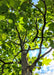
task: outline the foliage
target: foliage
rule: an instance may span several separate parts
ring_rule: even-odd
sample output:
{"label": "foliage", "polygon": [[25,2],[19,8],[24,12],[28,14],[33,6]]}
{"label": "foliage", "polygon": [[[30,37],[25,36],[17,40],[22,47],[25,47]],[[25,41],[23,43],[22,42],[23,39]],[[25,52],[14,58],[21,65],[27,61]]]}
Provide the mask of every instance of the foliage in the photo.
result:
{"label": "foliage", "polygon": [[[22,57],[21,55],[24,50],[25,54],[27,52],[26,58],[28,63],[30,67],[32,67],[32,63],[35,67],[36,63],[38,63],[38,67],[34,68],[34,67],[31,69],[37,69],[35,68],[41,69],[41,65],[42,67],[45,63],[45,65],[50,65],[48,64],[52,61],[50,59],[44,58],[42,59],[42,63],[40,59],[40,58],[45,57],[43,56],[49,52],[46,52],[46,53],[42,55],[41,50],[43,46],[46,48],[52,47],[49,51],[50,52],[52,48],[54,48],[54,25],[53,27],[54,23],[54,1],[52,0],[39,0],[38,3],[39,4],[34,5],[34,3],[32,3],[32,0],[30,0],[30,3],[29,0],[0,0],[0,65],[1,69],[0,70],[0,74],[5,75],[18,75],[22,73],[22,66],[21,61],[22,63],[21,59]],[[30,58],[29,51],[32,50],[39,50],[39,53],[37,57],[34,57]],[[54,52],[53,55],[54,57]],[[38,75],[37,73],[36,75]]]}

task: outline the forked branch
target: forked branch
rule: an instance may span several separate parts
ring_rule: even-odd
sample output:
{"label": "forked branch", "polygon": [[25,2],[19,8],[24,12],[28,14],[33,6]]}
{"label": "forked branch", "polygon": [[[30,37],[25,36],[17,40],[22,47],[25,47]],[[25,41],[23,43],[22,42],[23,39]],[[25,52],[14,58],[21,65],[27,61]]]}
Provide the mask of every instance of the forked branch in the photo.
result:
{"label": "forked branch", "polygon": [[52,51],[52,48],[50,49],[37,59],[34,61],[34,63],[29,67],[32,69],[35,67],[37,62],[43,57],[47,54]]}
{"label": "forked branch", "polygon": [[44,21],[44,24],[42,30],[41,34],[42,32],[42,39],[40,45],[40,49],[39,54],[37,59],[40,57],[42,44],[43,42],[43,36],[44,38],[43,34],[44,36],[44,31],[46,24],[46,13],[47,9],[46,11],[46,5],[45,0],[43,1],[45,8],[45,12],[43,16],[44,18],[43,17]]}
{"label": "forked branch", "polygon": [[[23,51],[19,51],[14,57],[12,61],[13,62],[6,62],[1,59],[0,60],[4,65],[7,64],[13,64],[14,63],[13,60],[14,60],[16,56],[18,56],[20,52],[21,52]],[[19,61],[18,64],[21,64]]]}
{"label": "forked branch", "polygon": [[[43,15],[44,19],[43,17],[44,21],[44,23],[41,33],[43,34],[41,35],[42,39],[40,44],[40,48],[39,53],[37,58],[31,66],[33,69],[34,67],[41,57],[40,58],[41,52],[41,51],[43,40],[44,35],[43,37],[44,34],[44,30],[46,25],[46,13],[47,9],[46,11],[46,5],[45,0],[43,1],[45,8],[45,13]],[[51,48],[48,52],[41,56],[43,57],[44,56],[51,51]],[[39,11],[40,11],[40,10],[39,9]]]}

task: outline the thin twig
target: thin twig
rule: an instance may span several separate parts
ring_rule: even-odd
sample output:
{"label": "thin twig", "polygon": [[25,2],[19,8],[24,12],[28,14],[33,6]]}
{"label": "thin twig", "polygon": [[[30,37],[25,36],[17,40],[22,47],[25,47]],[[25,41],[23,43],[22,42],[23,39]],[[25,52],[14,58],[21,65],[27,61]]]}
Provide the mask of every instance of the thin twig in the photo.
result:
{"label": "thin twig", "polygon": [[22,40],[20,36],[20,34],[18,30],[16,25],[15,25],[17,33],[18,33],[18,36],[20,40],[21,43],[22,41]]}
{"label": "thin twig", "polygon": [[29,2],[29,4],[33,5],[35,7],[43,14],[44,13],[40,10],[41,9],[37,7],[37,5],[32,4],[34,3]]}

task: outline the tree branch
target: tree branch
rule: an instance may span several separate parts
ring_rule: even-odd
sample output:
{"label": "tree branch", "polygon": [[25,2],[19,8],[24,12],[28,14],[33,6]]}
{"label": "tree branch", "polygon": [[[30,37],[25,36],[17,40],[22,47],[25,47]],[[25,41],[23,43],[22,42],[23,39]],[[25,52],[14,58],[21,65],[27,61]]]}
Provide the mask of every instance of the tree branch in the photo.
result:
{"label": "tree branch", "polygon": [[[6,62],[0,59],[0,61],[4,64],[13,64],[15,62],[11,61],[13,62]],[[13,61],[17,55],[21,52],[23,51],[21,51],[19,52],[14,56]],[[21,63],[19,62],[18,62],[19,64]]]}
{"label": "tree branch", "polygon": [[47,8],[46,5],[45,0],[41,0],[44,4],[45,9],[45,13],[44,14],[46,15]]}
{"label": "tree branch", "polygon": [[18,36],[20,40],[20,43],[22,43],[22,38],[21,40],[20,34],[18,30],[16,25],[15,25],[17,33],[18,33]]}
{"label": "tree branch", "polygon": [[34,62],[30,67],[32,70],[36,65],[36,64],[39,60],[40,59],[50,52],[51,50],[52,52],[52,47],[50,50],[45,53],[37,59],[34,61]]}
{"label": "tree branch", "polygon": [[45,53],[41,56],[40,57],[39,59],[43,57],[51,51],[52,51],[52,47],[50,50]]}
{"label": "tree branch", "polygon": [[[43,36],[44,30],[46,23],[46,5],[45,0],[43,1],[45,8],[45,13],[43,14],[44,20],[44,24],[42,30],[42,39],[40,45],[40,50],[37,58],[31,66],[33,69],[34,67],[39,60],[40,58],[41,50],[43,41],[43,37],[45,36]],[[45,55],[44,53],[43,57]]]}
{"label": "tree branch", "polygon": [[5,64],[2,65],[2,70],[1,75],[3,75],[4,71],[4,66]]}
{"label": "tree branch", "polygon": [[26,42],[26,40],[25,42],[27,34],[27,29],[26,31],[26,36],[25,34],[24,45]]}
{"label": "tree branch", "polygon": [[1,58],[0,61],[4,63],[5,65],[5,63]]}
{"label": "tree branch", "polygon": [[20,34],[17,28],[17,27],[16,25],[16,30],[18,34],[19,39],[20,39],[21,50],[24,50],[24,43],[20,36]]}
{"label": "tree branch", "polygon": [[[29,50],[34,50],[39,49],[41,48],[36,48],[32,49]],[[45,49],[45,47],[42,47],[41,49]]]}
{"label": "tree branch", "polygon": [[3,64],[12,64],[14,62],[6,62],[1,59],[0,60]]}
{"label": "tree branch", "polygon": [[43,39],[44,35],[43,37],[44,31],[44,30],[46,23],[46,5],[45,0],[42,2],[44,2],[45,10],[45,14],[43,15],[44,19],[44,24],[42,30],[42,39],[40,45],[40,49],[39,54],[37,59],[40,57],[42,44],[43,43]]}
{"label": "tree branch", "polygon": [[29,1],[29,4],[33,5],[35,7],[43,14],[44,13],[40,10],[41,9],[36,6],[38,5],[35,5]]}

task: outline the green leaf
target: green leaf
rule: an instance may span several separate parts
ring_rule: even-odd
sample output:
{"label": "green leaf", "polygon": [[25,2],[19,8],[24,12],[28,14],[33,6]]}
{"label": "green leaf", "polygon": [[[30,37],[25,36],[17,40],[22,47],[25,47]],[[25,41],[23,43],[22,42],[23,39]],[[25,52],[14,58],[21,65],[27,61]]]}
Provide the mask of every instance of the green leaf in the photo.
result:
{"label": "green leaf", "polygon": [[[34,4],[33,0],[30,0],[30,3],[29,0],[0,0],[0,69],[1,67],[0,71],[0,75],[1,75],[2,72],[2,66],[4,69],[3,68],[4,73],[2,75],[22,75],[22,65],[24,70],[26,66],[27,69],[27,66],[24,64],[28,64],[28,66],[28,68],[30,68],[29,66],[31,66],[34,62],[35,64],[33,64],[36,65],[36,61],[34,61],[38,58],[36,56],[37,56],[40,54],[38,53],[40,49],[39,50],[40,46],[47,48],[51,47],[54,48],[54,1],[52,0],[45,0],[45,3],[43,3],[44,1],[43,2],[40,0],[39,0],[37,4]],[[52,59],[48,59],[47,57],[44,58],[43,56],[42,58],[38,60],[37,64],[38,65],[33,67],[33,71],[35,71],[37,67],[38,70],[40,70],[42,65],[43,67],[45,63],[46,66],[50,64],[51,60]],[[37,54],[36,55],[34,58],[33,55],[30,55],[31,49],[32,51],[36,50],[37,52]],[[45,14],[45,5],[46,3],[47,11],[45,16]],[[43,49],[44,53],[46,50],[47,49]],[[42,40],[42,36],[44,37],[43,39],[43,43]],[[43,53],[41,48],[41,54]],[[45,23],[45,18],[46,20],[46,26]],[[35,39],[33,43],[33,41],[34,37]],[[52,54],[53,56],[54,58],[54,53]],[[37,18],[37,22],[36,24],[36,20]],[[5,64],[4,65],[4,66],[1,65]],[[42,10],[42,14],[41,12]],[[38,32],[38,36],[37,34]],[[38,75],[37,73],[36,75]],[[11,63],[12,62],[14,63]]]}
{"label": "green leaf", "polygon": [[49,32],[46,34],[51,35],[52,35],[52,32]]}
{"label": "green leaf", "polygon": [[54,58],[54,50],[52,54],[53,56]]}
{"label": "green leaf", "polygon": [[0,15],[0,20],[5,20],[5,16]]}
{"label": "green leaf", "polygon": [[8,8],[6,4],[5,6],[4,2],[0,7],[0,14],[4,14],[8,12]]}
{"label": "green leaf", "polygon": [[54,41],[52,39],[50,42],[50,45],[53,49],[54,47]]}
{"label": "green leaf", "polygon": [[9,24],[10,23],[12,23],[14,22],[10,19],[8,19]]}
{"label": "green leaf", "polygon": [[47,59],[47,57],[45,57],[42,62],[42,65],[46,64],[44,65],[49,65],[52,60],[51,59]]}
{"label": "green leaf", "polygon": [[4,32],[1,36],[3,41],[4,40],[5,40],[7,36],[6,35]]}
{"label": "green leaf", "polygon": [[37,73],[35,73],[35,75],[40,75]]}
{"label": "green leaf", "polygon": [[42,62],[38,62],[38,65],[41,66],[42,66]]}

